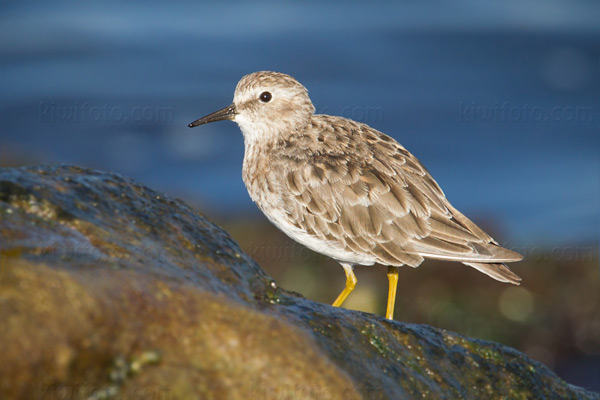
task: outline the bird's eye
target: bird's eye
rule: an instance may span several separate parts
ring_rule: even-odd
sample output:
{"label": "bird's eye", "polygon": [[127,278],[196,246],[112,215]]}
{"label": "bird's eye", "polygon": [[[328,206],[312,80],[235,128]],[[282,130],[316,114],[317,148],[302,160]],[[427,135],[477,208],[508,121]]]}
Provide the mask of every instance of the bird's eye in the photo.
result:
{"label": "bird's eye", "polygon": [[272,98],[272,96],[270,92],[266,91],[264,92],[262,92],[259,97],[260,101],[264,103],[268,103]]}

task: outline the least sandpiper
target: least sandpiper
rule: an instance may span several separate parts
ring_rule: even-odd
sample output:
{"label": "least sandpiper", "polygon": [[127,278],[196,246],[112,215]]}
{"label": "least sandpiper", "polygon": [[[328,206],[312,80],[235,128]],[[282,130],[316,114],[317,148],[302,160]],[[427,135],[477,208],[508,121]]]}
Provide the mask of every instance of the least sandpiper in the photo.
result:
{"label": "least sandpiper", "polygon": [[288,74],[263,71],[246,75],[238,82],[234,95],[233,104],[190,123],[191,127],[222,120],[234,120],[244,134],[245,150],[243,165],[243,180],[252,199],[271,222],[293,239],[313,250],[337,260],[346,271],[346,286],[332,305],[340,307],[357,283],[352,266],[380,264],[388,266],[389,287],[386,317],[392,320],[398,279],[398,267],[405,265],[417,268],[425,258],[462,262],[499,281],[518,285],[521,279],[503,263],[520,261],[523,256],[498,245],[496,241],[451,205],[436,182],[419,160],[392,138],[364,124],[346,118],[316,114],[306,88]]}

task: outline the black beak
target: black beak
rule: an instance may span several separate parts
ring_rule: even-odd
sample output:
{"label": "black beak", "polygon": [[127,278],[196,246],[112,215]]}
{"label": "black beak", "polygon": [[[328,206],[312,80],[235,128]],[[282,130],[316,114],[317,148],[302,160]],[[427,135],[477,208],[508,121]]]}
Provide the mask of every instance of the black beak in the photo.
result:
{"label": "black beak", "polygon": [[188,125],[189,128],[195,127],[213,122],[224,120],[233,120],[237,114],[237,112],[234,103],[232,105],[214,112],[203,117],[193,122]]}

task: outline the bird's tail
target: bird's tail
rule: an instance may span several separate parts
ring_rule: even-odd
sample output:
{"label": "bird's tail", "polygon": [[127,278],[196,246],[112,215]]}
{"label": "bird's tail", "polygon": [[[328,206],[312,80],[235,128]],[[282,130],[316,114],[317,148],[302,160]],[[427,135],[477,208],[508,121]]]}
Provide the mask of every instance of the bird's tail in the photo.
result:
{"label": "bird's tail", "polygon": [[502,282],[513,283],[511,284],[520,285],[521,278],[510,270],[504,263],[487,263],[467,262],[463,262],[463,264],[473,267],[481,272],[486,274],[492,278]]}

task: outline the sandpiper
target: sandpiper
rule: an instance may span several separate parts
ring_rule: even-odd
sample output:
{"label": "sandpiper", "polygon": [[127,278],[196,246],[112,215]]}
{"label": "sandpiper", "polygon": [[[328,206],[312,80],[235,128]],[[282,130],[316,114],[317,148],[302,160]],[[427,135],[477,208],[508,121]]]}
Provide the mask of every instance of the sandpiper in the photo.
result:
{"label": "sandpiper", "polygon": [[521,279],[503,263],[520,261],[523,256],[500,246],[486,233],[451,205],[436,182],[419,160],[392,138],[362,123],[336,116],[317,115],[306,88],[288,74],[266,71],[244,75],[235,88],[233,104],[190,123],[189,128],[225,119],[236,121],[244,135],[245,153],[243,164],[243,180],[252,199],[271,222],[293,239],[313,250],[337,260],[345,270],[346,286],[332,305],[339,307],[358,283],[353,271],[353,265],[372,265],[376,263],[388,266],[389,285],[386,318],[393,319],[399,266],[418,267],[425,258],[462,262],[499,281],[518,285]]}

